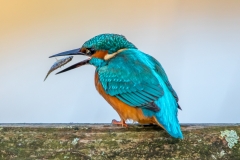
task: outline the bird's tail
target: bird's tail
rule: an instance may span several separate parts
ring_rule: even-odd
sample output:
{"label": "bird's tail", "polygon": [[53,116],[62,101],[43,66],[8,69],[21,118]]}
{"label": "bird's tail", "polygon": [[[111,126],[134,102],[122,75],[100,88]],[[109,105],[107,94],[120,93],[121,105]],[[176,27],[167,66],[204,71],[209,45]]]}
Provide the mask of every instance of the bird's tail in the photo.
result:
{"label": "bird's tail", "polygon": [[157,120],[165,129],[170,135],[176,138],[180,138],[182,139],[183,137],[179,122],[177,116],[178,109],[178,105],[174,97],[170,91],[167,87],[163,80],[159,77],[158,78],[160,84],[163,88],[164,92],[164,95],[156,101],[154,102],[160,107],[160,111],[156,113],[155,112],[155,117]]}
{"label": "bird's tail", "polygon": [[182,139],[183,137],[179,122],[177,116],[177,105],[174,98],[172,99],[171,95],[166,96],[165,94],[163,97],[162,97],[156,102],[159,107],[160,105],[160,111],[154,114],[156,115],[154,116],[160,125],[162,125],[167,132],[172,136],[176,138],[180,138]]}
{"label": "bird's tail", "polygon": [[143,111],[144,115],[149,117],[154,116],[158,123],[172,136],[176,138],[180,138],[183,139],[183,135],[181,129],[177,116],[178,108],[178,104],[175,99],[174,97],[167,87],[163,80],[159,77],[159,81],[164,91],[164,95],[158,99],[155,103],[160,109],[160,111],[156,112],[144,109]]}

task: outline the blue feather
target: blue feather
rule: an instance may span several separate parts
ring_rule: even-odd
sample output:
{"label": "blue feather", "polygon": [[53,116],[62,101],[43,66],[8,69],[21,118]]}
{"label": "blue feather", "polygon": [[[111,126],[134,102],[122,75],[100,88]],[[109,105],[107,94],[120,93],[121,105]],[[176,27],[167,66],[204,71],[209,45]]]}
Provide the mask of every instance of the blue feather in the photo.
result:
{"label": "blue feather", "polygon": [[[177,118],[177,106],[178,108],[177,100],[178,100],[176,92],[174,91],[169,82],[165,72],[164,71],[159,62],[158,62],[152,57],[148,55],[141,52],[136,52],[136,56],[140,59],[144,60],[145,64],[147,64],[152,70],[152,72],[158,80],[160,84],[163,89],[164,95],[157,100],[155,102],[157,106],[160,106],[160,111],[156,112],[155,115],[156,119],[158,120],[160,124],[162,124],[168,133],[172,136],[178,138],[183,138],[179,122]],[[143,110],[144,115],[147,116],[151,115],[147,109]],[[160,69],[160,70],[156,70],[158,69]],[[157,65],[157,69],[156,68]]]}
{"label": "blue feather", "polygon": [[[141,108],[145,116],[150,117],[154,116],[157,120],[166,130],[171,136],[178,138],[183,138],[181,130],[177,117],[178,97],[176,93],[173,89],[171,85],[165,72],[159,62],[152,57],[136,49],[126,49],[118,54],[113,58],[103,64],[93,64],[98,62],[97,60],[93,60],[91,64],[97,66],[98,76],[99,74],[99,80],[107,94],[111,95],[116,97],[125,103],[131,106]],[[159,111],[155,111],[151,110],[151,107],[147,108],[149,106],[144,104],[153,103],[161,109]]]}

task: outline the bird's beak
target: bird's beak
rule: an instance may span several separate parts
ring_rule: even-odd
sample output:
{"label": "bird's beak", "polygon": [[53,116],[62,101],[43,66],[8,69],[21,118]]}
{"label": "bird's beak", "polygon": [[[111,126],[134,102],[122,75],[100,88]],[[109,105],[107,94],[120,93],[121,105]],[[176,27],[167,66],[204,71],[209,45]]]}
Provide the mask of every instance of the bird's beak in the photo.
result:
{"label": "bird's beak", "polygon": [[77,48],[79,49],[75,49],[63,52],[50,56],[49,58],[61,56],[76,55],[84,55],[86,54],[81,52],[81,48]]}
{"label": "bird's beak", "polygon": [[85,60],[84,60],[69,67],[55,74],[59,74],[73,69],[77,68],[86,64],[89,64],[90,58]]}
{"label": "bird's beak", "polygon": [[[50,56],[49,58],[61,56],[77,55],[86,55],[86,54],[81,52],[81,48],[77,48],[79,49],[75,49],[63,52]],[[92,58],[87,58],[89,59],[84,60],[69,67],[55,74],[58,74],[74,69],[89,63],[89,60]]]}

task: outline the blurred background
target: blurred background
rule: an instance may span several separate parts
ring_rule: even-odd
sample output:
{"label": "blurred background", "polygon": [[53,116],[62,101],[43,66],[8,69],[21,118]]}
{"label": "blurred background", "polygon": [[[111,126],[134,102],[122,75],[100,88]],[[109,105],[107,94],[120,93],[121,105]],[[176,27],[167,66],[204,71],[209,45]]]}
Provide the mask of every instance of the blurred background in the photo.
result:
{"label": "blurred background", "polygon": [[[160,61],[180,99],[179,103],[183,110],[178,113],[180,123],[235,123],[240,122],[240,40],[240,0],[234,0],[184,0],[180,1],[170,0],[153,0],[149,1],[141,0],[123,0],[119,1],[103,0],[99,1],[79,0],[10,0],[0,0],[0,106],[0,123],[67,123],[71,122],[78,123],[110,123],[112,119],[119,119],[118,115],[112,108],[97,92],[94,85],[94,67],[89,65],[59,75],[51,74],[45,82],[43,81],[49,69],[56,60],[47,58],[51,55],[64,51],[80,47],[85,41],[100,33],[116,33],[125,35],[127,39],[135,44],[140,50],[153,56]],[[68,63],[66,67],[87,58],[82,56],[75,56],[72,62]]]}

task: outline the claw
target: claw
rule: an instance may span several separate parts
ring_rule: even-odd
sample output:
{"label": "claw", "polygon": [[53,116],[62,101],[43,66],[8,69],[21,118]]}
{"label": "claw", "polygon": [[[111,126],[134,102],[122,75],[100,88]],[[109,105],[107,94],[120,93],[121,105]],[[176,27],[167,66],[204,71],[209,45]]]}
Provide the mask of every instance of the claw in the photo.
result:
{"label": "claw", "polygon": [[118,121],[114,119],[112,121],[113,126],[114,125],[121,125],[122,127],[126,127],[127,129],[128,126],[125,122],[124,120]]}

